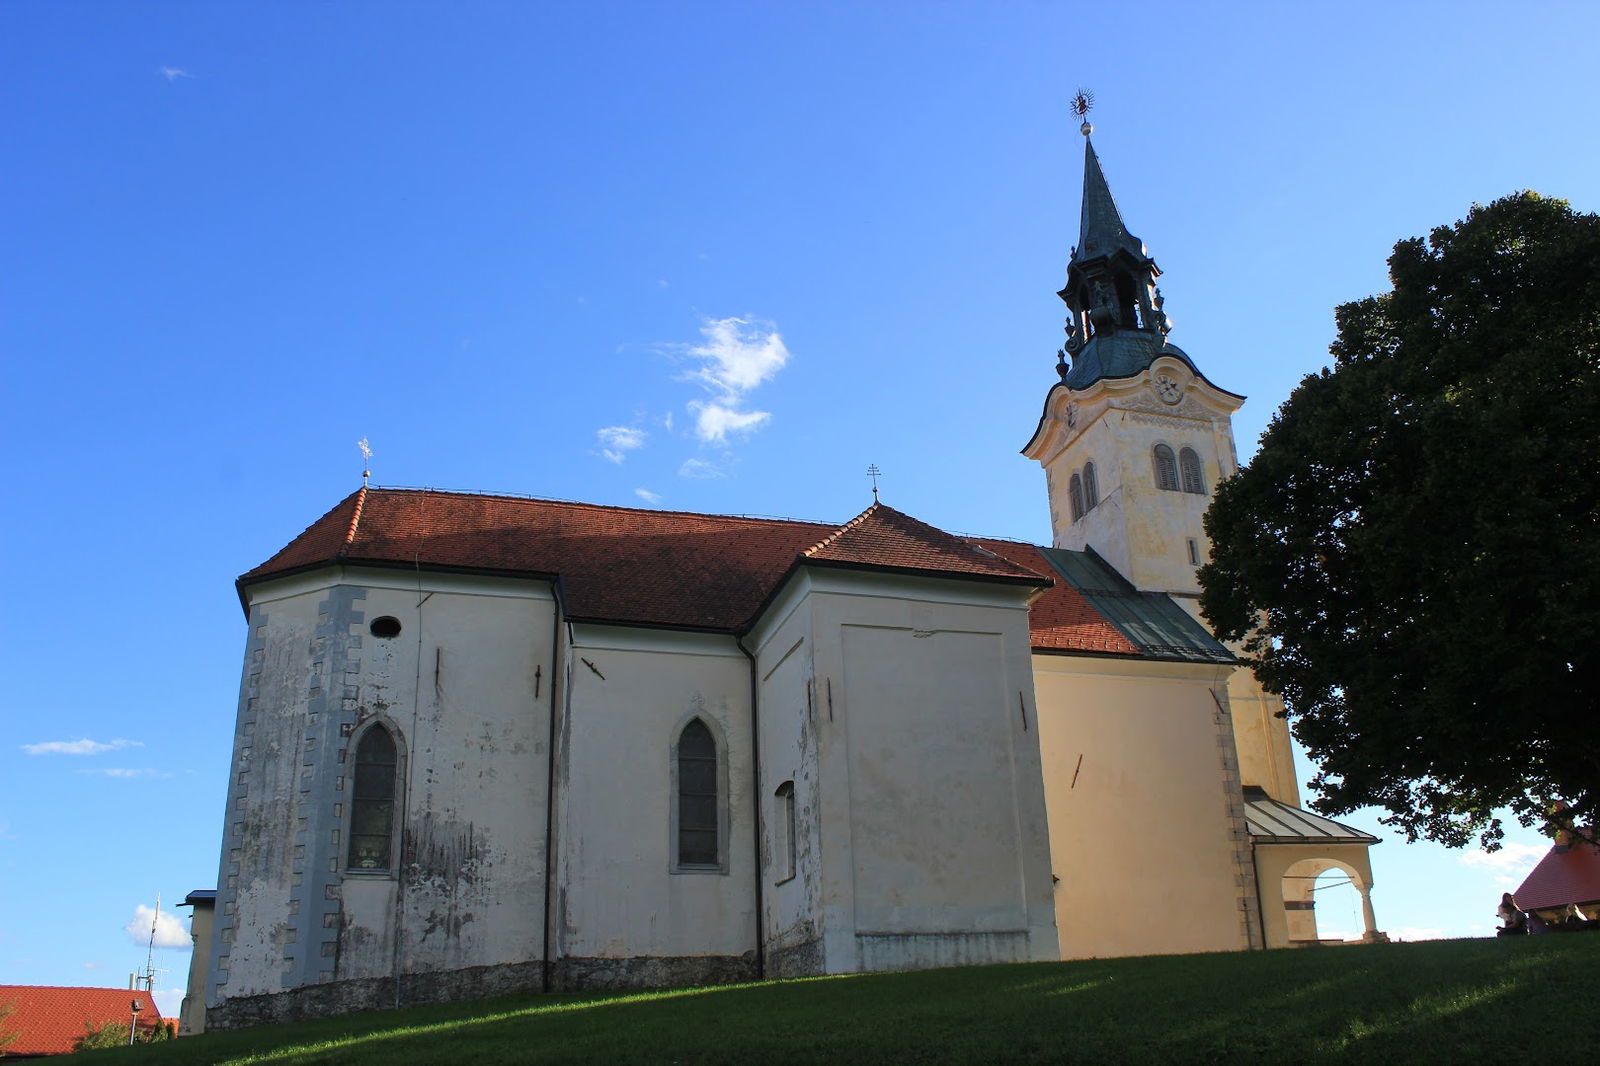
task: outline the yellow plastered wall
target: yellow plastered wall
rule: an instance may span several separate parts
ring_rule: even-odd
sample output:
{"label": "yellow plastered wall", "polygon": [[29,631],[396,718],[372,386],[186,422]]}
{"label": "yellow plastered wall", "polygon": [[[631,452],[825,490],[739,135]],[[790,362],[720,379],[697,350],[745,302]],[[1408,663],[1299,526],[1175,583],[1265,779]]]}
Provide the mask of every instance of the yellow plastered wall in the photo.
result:
{"label": "yellow plastered wall", "polygon": [[1251,946],[1254,884],[1232,757],[1232,731],[1211,692],[1226,685],[1227,669],[1209,665],[1036,654],[1033,661],[1055,887],[1056,914],[1062,958],[1241,950]]}

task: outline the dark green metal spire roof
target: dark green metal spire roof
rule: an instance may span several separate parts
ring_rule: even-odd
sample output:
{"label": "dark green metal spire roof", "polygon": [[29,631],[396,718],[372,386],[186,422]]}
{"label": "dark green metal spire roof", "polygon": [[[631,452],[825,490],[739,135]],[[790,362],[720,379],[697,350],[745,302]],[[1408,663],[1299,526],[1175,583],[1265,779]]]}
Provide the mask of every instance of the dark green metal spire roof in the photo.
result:
{"label": "dark green metal spire roof", "polygon": [[1102,378],[1115,379],[1132,377],[1147,369],[1159,356],[1168,355],[1182,360],[1199,376],[1204,377],[1187,354],[1158,333],[1133,330],[1125,330],[1094,337],[1073,357],[1070,370],[1063,378],[1063,383],[1075,390],[1085,389]]}
{"label": "dark green metal spire roof", "polygon": [[1128,231],[1110,191],[1091,140],[1085,135],[1086,152],[1079,238],[1073,262],[1081,262],[1110,255],[1124,250],[1141,262],[1149,259],[1144,243]]}

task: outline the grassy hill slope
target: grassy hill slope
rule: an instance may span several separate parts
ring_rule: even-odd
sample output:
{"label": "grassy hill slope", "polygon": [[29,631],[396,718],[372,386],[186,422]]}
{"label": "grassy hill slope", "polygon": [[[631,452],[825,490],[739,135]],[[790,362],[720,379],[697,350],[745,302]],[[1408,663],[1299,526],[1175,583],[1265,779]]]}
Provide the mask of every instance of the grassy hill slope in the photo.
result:
{"label": "grassy hill slope", "polygon": [[1102,960],[849,976],[642,994],[531,995],[370,1014],[182,1039],[174,1044],[88,1053],[134,1064],[274,1064],[595,1063],[1217,1062],[1552,1063],[1600,1061],[1591,1017],[1600,1000],[1600,935],[1572,934],[1506,940],[1471,940],[1254,953]]}

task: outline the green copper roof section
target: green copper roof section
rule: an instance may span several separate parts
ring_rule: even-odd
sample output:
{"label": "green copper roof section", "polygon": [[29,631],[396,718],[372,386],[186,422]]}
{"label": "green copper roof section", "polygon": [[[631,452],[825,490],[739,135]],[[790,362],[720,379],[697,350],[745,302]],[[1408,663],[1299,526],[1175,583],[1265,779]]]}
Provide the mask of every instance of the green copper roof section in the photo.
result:
{"label": "green copper roof section", "polygon": [[1141,262],[1149,258],[1143,243],[1128,231],[1111,194],[1091,141],[1085,137],[1086,152],[1079,237],[1074,260],[1080,262],[1110,255],[1120,250],[1125,251]]}
{"label": "green copper roof section", "polygon": [[1063,579],[1079,591],[1094,609],[1148,657],[1167,660],[1216,663],[1235,663],[1235,656],[1166,594],[1140,591],[1091,550],[1081,551],[1042,547],[1038,550]]}
{"label": "green copper roof section", "polygon": [[1169,342],[1160,333],[1141,330],[1119,330],[1095,335],[1072,359],[1071,369],[1062,381],[1071,389],[1084,389],[1102,378],[1116,379],[1132,377],[1146,370],[1156,358],[1162,355],[1171,355],[1185,362],[1198,375],[1203,376],[1185,352]]}

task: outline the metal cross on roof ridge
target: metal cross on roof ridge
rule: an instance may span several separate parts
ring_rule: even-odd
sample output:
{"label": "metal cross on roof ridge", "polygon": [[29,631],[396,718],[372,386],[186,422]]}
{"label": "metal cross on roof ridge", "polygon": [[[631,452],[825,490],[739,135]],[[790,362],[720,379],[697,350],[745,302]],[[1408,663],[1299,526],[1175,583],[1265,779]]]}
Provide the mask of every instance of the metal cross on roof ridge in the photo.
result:
{"label": "metal cross on roof ridge", "polygon": [[872,481],[872,489],[875,503],[879,501],[878,478],[883,472],[874,464],[869,464],[866,472]]}

